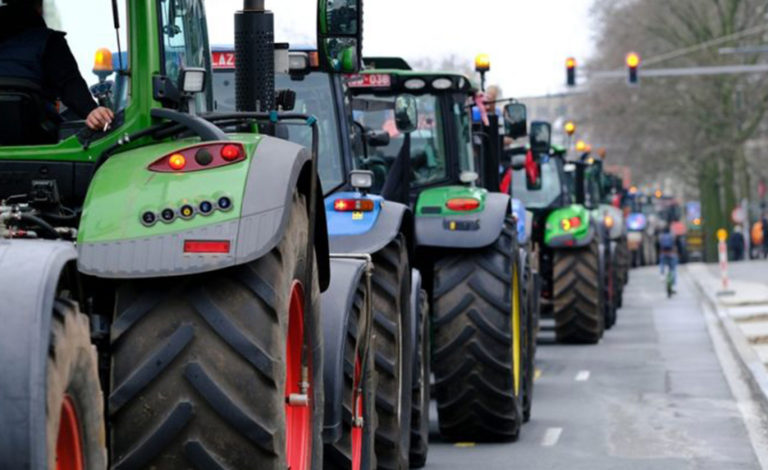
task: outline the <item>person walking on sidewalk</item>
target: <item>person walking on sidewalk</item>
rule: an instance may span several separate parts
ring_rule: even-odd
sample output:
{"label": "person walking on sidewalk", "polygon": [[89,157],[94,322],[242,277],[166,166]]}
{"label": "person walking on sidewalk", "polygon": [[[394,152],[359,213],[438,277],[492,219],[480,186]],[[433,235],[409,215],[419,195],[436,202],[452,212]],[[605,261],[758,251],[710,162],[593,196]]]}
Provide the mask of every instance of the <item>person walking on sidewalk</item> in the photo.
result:
{"label": "person walking on sidewalk", "polygon": [[740,261],[744,259],[745,244],[745,240],[742,231],[743,230],[741,225],[736,225],[730,237],[729,242],[729,248],[731,255],[731,261]]}

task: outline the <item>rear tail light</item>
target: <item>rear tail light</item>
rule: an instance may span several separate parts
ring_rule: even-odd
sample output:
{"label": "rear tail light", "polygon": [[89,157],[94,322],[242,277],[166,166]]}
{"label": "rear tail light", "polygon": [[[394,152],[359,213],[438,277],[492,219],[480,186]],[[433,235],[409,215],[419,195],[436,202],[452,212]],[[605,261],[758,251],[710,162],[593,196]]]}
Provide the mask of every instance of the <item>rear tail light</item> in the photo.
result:
{"label": "rear tail light", "polygon": [[369,199],[336,199],[334,202],[334,210],[338,212],[372,212],[374,209],[374,201]]}
{"label": "rear tail light", "polygon": [[562,219],[561,224],[562,228],[566,231],[577,229],[581,226],[581,218],[577,217],[573,217],[566,219]]}
{"label": "rear tail light", "polygon": [[196,254],[226,254],[230,252],[230,241],[217,241],[195,240],[186,240],[184,243],[184,253]]}
{"label": "rear tail light", "polygon": [[480,200],[473,198],[456,198],[450,199],[445,203],[447,208],[453,211],[472,211],[478,209],[480,205]]}
{"label": "rear tail light", "polygon": [[148,170],[156,172],[177,173],[204,170],[237,163],[246,159],[244,146],[239,143],[207,143],[193,146],[173,152],[173,153],[163,157],[149,165]]}

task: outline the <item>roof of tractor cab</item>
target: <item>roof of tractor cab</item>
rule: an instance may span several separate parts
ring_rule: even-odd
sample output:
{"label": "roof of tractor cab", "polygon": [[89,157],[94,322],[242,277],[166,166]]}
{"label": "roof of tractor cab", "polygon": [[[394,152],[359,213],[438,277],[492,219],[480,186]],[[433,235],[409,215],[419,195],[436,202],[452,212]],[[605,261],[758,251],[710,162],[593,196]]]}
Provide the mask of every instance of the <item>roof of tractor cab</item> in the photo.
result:
{"label": "roof of tractor cab", "polygon": [[454,93],[464,93],[473,96],[478,90],[474,83],[466,76],[457,72],[420,71],[393,69],[370,69],[353,76],[348,85],[353,92],[359,94],[392,94],[407,93],[416,95],[425,94]]}

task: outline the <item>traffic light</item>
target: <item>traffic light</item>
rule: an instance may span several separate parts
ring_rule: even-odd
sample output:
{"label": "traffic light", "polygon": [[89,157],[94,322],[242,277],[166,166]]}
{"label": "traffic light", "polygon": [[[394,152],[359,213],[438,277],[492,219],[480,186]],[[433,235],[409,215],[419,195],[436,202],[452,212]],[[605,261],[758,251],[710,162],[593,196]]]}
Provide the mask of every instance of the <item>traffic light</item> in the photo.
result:
{"label": "traffic light", "polygon": [[638,84],[638,68],[640,64],[640,56],[636,53],[632,52],[627,55],[626,59],[626,63],[628,68],[628,82],[630,85],[634,85]]}
{"label": "traffic light", "polygon": [[564,129],[568,136],[572,136],[575,132],[576,130],[576,126],[574,122],[573,121],[569,121],[565,123],[564,128]]}
{"label": "traffic light", "polygon": [[575,58],[571,57],[566,60],[567,84],[567,86],[572,87],[576,86],[576,63]]}

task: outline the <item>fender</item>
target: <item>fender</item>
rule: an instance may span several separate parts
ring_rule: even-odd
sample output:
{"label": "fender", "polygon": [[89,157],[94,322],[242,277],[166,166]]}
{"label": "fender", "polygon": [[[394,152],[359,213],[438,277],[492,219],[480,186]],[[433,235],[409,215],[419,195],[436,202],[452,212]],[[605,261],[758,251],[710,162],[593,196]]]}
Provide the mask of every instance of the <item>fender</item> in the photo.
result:
{"label": "fender", "polygon": [[485,198],[485,207],[483,211],[463,215],[417,216],[415,222],[417,246],[456,248],[481,248],[491,245],[499,238],[506,219],[510,213],[510,197],[506,194],[488,192]]}
{"label": "fender", "polygon": [[[370,229],[363,233],[351,235],[336,234],[329,226],[329,237],[330,251],[334,253],[358,253],[373,254],[387,246],[399,233],[403,233],[408,242],[409,254],[413,256],[413,213],[409,207],[399,203],[385,200],[371,196],[370,198],[379,201],[378,214],[375,221],[370,225]],[[352,219],[352,212],[337,214],[328,217],[335,219],[341,217],[348,217]],[[332,211],[326,203],[326,210]],[[337,196],[331,196],[333,200]]]}
{"label": "fender", "polygon": [[[597,221],[586,208],[580,205],[571,205],[554,211],[547,217],[545,229],[545,244],[552,248],[562,248],[581,247],[588,246],[591,242],[594,236],[601,236],[597,231],[598,227],[603,227],[602,221]],[[581,223],[577,226],[571,223],[572,227],[567,230],[563,227],[566,219],[575,221],[577,217]]]}
{"label": "fender", "polygon": [[[294,188],[309,196],[310,152],[298,145],[267,136],[239,135],[248,156],[246,161],[221,167],[179,174],[150,172],[146,167],[162,156],[200,143],[194,139],[162,143],[127,151],[107,161],[95,175],[86,198],[78,243],[79,256],[78,267],[84,273],[103,278],[141,278],[184,275],[207,272],[250,262],[266,254],[278,244],[287,224]],[[169,224],[159,221],[148,227],[141,224],[141,214],[147,211],[161,212],[166,207],[178,212],[185,203],[195,207],[204,200],[216,201],[221,195],[231,197],[233,210],[217,210],[207,216],[197,213],[187,220],[177,217]],[[315,239],[321,288],[325,289],[329,283],[328,247],[324,213],[320,195],[316,209],[317,219]],[[184,240],[206,240],[229,241],[233,248],[226,254],[184,254]]]}
{"label": "fender", "polygon": [[74,268],[76,252],[73,244],[65,242],[22,240],[0,241],[0,295],[3,300],[0,305],[0,378],[0,458],[3,468],[30,469],[47,468],[47,445],[44,438],[46,425],[46,372],[53,305],[62,274],[69,269],[76,275]]}
{"label": "fender", "polygon": [[[365,261],[350,259],[332,259],[330,263],[332,275],[329,287],[321,296],[321,317],[323,332],[323,364],[325,403],[323,433],[324,443],[334,443],[341,437],[342,427],[344,372],[344,360],[350,315],[358,286],[365,281]],[[363,332],[358,330],[356,337],[360,338]],[[366,322],[359,322],[357,327],[363,327]]]}
{"label": "fender", "polygon": [[525,205],[518,199],[512,198],[511,203],[512,213],[515,217],[517,228],[518,244],[525,245],[530,238],[532,224],[528,222],[532,215],[530,212],[526,210]]}

